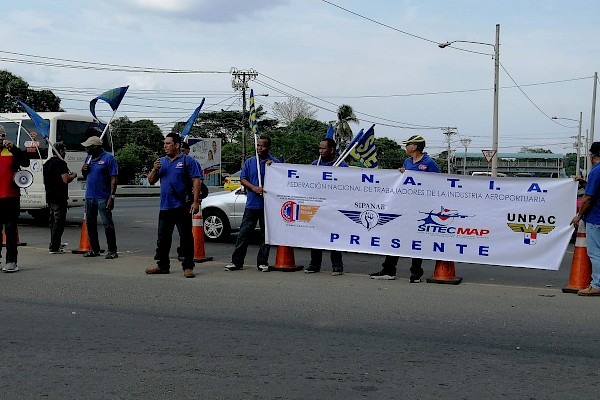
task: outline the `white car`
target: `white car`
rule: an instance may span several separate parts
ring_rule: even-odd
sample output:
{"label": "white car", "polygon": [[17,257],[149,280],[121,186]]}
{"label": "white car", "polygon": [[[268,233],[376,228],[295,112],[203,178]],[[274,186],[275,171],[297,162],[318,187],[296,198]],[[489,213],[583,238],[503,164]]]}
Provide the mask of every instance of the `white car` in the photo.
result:
{"label": "white car", "polygon": [[223,241],[228,239],[231,233],[239,230],[246,204],[246,194],[244,186],[235,190],[212,193],[203,199],[201,203],[205,237],[206,241]]}

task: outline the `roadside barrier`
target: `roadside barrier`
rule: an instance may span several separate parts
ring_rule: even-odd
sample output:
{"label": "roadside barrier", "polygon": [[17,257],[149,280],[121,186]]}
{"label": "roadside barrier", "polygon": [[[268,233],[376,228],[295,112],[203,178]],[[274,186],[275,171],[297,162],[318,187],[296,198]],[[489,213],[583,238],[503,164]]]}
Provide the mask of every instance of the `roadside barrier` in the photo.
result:
{"label": "roadside barrier", "polygon": [[291,272],[301,270],[305,267],[296,265],[295,260],[293,248],[285,246],[278,246],[277,250],[275,266],[273,268],[274,270],[287,272]]}
{"label": "roadside barrier", "polygon": [[200,213],[192,215],[192,232],[194,240],[194,262],[200,263],[213,260],[213,257],[206,257],[204,243],[203,217]]}
{"label": "roadside barrier", "polygon": [[[18,228],[17,226],[17,246],[25,246],[28,244],[25,242],[21,242],[19,237]],[[2,230],[2,247],[6,247],[6,238],[4,230]]]}
{"label": "roadside barrier", "polygon": [[437,260],[435,265],[434,274],[432,278],[428,278],[425,280],[429,283],[450,284],[456,285],[462,283],[462,278],[455,275],[455,263],[451,261],[445,261]]}
{"label": "roadside barrier", "polygon": [[579,221],[573,256],[568,286],[562,289],[562,293],[576,293],[581,289],[588,287],[591,281],[591,263],[587,251],[587,245],[585,223],[584,221]]}

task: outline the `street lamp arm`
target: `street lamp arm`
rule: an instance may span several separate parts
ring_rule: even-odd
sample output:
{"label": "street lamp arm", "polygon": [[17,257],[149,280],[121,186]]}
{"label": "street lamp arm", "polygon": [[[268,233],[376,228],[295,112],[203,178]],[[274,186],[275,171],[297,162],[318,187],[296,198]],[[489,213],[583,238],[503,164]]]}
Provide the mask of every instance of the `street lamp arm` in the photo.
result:
{"label": "street lamp arm", "polygon": [[551,119],[556,120],[558,119],[567,120],[578,122],[580,121],[576,119],[575,119],[560,117],[553,116],[552,118],[551,116]]}
{"label": "street lamp arm", "polygon": [[490,43],[480,42],[473,41],[455,40],[456,41],[451,41],[443,43],[438,44],[438,47],[443,48],[449,47],[450,46],[454,43],[466,43],[475,44],[486,45],[491,46],[495,48],[495,45]]}

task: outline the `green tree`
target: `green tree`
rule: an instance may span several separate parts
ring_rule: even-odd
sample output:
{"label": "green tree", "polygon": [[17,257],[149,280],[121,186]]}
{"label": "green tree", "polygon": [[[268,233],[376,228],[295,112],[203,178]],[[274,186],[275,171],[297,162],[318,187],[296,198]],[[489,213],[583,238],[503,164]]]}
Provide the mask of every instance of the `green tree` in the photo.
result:
{"label": "green tree", "polygon": [[309,164],[319,157],[318,147],[320,142],[326,134],[328,126],[324,122],[309,118],[297,118],[288,125],[290,126],[274,129],[268,133],[272,140],[272,148],[271,153],[278,158],[282,158],[287,162],[301,164]]}
{"label": "green tree", "polygon": [[153,162],[158,158],[157,154],[145,146],[132,143],[130,143],[119,149],[115,157],[118,163],[119,171],[118,182],[121,184],[126,184],[139,183],[142,178],[146,177],[152,167]]}
{"label": "green tree", "polygon": [[49,90],[43,90],[37,91],[29,88],[29,84],[21,78],[5,70],[0,70],[0,112],[23,112],[22,108],[15,102],[14,97],[17,97],[37,112],[51,112],[64,111],[60,106],[60,98],[55,95]]}
{"label": "green tree", "polygon": [[402,167],[404,161],[407,157],[406,151],[397,142],[386,137],[375,138],[375,144],[377,149],[377,153],[379,168],[384,169],[396,169]]}
{"label": "green tree", "polygon": [[352,107],[348,105],[343,104],[338,108],[337,113],[337,120],[332,122],[334,126],[335,132],[335,138],[341,145],[343,149],[353,137],[353,133],[351,128],[349,122],[358,123],[359,121],[354,112]]}

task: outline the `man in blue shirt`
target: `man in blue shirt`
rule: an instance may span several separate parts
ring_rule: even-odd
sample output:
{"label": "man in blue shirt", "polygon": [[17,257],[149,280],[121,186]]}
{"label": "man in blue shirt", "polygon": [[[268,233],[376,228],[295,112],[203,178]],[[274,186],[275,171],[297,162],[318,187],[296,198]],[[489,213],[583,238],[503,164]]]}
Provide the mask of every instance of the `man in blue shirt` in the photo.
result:
{"label": "man in blue shirt", "polygon": [[[406,147],[406,152],[408,156],[404,162],[403,167],[399,168],[400,172],[404,173],[406,170],[437,173],[441,172],[437,164],[424,150],[426,143],[424,139],[421,135],[415,135],[402,142]],[[382,270],[376,273],[370,274],[371,279],[384,280],[394,280],[396,277],[396,267],[399,260],[399,256],[386,256],[382,266]],[[412,258],[410,271],[411,273],[409,280],[410,283],[419,283],[424,272],[422,268],[422,259],[418,258]]]}
{"label": "man in blue shirt", "polygon": [[[264,272],[269,272],[269,267],[268,263],[270,247],[265,241],[263,188],[259,184],[258,173],[257,158],[256,156],[246,160],[240,175],[240,184],[246,188],[247,196],[246,206],[240,227],[240,229],[233,254],[232,255],[232,263],[224,267],[226,271],[242,270],[250,238],[254,233],[257,223],[260,223],[260,233],[261,245],[257,257],[257,266],[259,271]],[[258,139],[256,148],[260,167],[261,184],[264,184],[265,167],[273,162],[280,162],[268,153],[271,147],[271,138],[266,136],[262,136]]]}
{"label": "man in blue shirt", "polygon": [[[324,138],[319,145],[319,149],[320,159],[313,161],[311,165],[329,166],[333,166],[337,160],[336,153],[336,142],[330,138]],[[311,259],[308,267],[303,271],[308,274],[320,272],[323,249],[311,249]],[[342,254],[340,251],[330,250],[330,257],[332,265],[332,276],[338,276],[343,274],[343,267]],[[348,164],[344,161],[342,161],[339,166],[342,167],[348,167]]]}
{"label": "man in blue shirt", "polygon": [[593,142],[589,151],[590,160],[593,166],[588,176],[588,181],[578,214],[574,217],[571,223],[577,227],[580,220],[583,219],[586,224],[586,232],[587,252],[591,262],[592,267],[591,282],[589,287],[578,291],[577,295],[584,296],[600,296],[600,203],[597,198],[600,194],[600,142]]}
{"label": "man in blue shirt", "polygon": [[145,270],[145,274],[168,274],[170,270],[170,261],[169,256],[174,228],[176,227],[181,239],[182,267],[185,278],[194,278],[194,241],[192,231],[192,215],[198,213],[200,209],[200,191],[201,181],[204,177],[198,163],[190,156],[184,154],[180,152],[181,138],[178,134],[170,133],[164,138],[164,148],[166,156],[155,161],[152,170],[148,176],[149,184],[155,184],[160,178],[161,184],[157,247],[154,259],[157,261],[157,266]]}
{"label": "man in blue shirt", "polygon": [[82,168],[82,173],[86,180],[85,211],[88,234],[91,250],[83,255],[86,257],[96,257],[100,255],[100,248],[97,229],[97,218],[98,212],[103,222],[108,248],[105,259],[114,259],[118,257],[117,252],[116,236],[112,213],[116,196],[118,169],[114,156],[103,149],[100,137],[92,136],[82,143],[88,155],[87,159]]}

